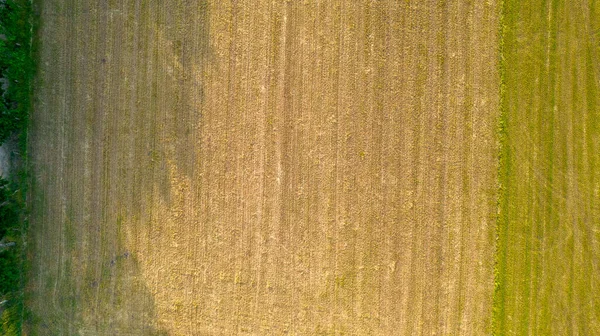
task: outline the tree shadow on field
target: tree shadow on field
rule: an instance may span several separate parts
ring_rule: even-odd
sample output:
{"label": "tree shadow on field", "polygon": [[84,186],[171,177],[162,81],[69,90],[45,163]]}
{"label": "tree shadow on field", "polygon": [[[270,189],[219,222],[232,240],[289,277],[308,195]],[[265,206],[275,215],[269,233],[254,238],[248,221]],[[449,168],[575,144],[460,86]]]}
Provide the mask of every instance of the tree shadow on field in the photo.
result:
{"label": "tree shadow on field", "polygon": [[[209,12],[208,0],[135,1],[134,0],[82,5],[81,12],[91,21],[98,20],[98,48],[94,87],[98,88],[95,99],[101,102],[94,107],[96,115],[104,115],[97,132],[111,135],[110,141],[120,146],[112,149],[122,158],[126,158],[130,172],[126,169],[117,172],[117,178],[137,189],[135,193],[144,197],[153,192],[155,187],[159,190],[161,199],[170,204],[174,174],[192,179],[197,161],[196,148],[200,141],[200,130],[205,96],[203,77],[211,58]],[[140,209],[139,202],[130,208]],[[116,119],[118,123],[108,123]]]}
{"label": "tree shadow on field", "polygon": [[156,165],[160,174],[156,175],[161,196],[169,205],[171,201],[171,186],[175,177],[172,168],[175,167],[177,174],[192,180],[197,162],[197,146],[200,141],[200,127],[204,103],[204,85],[203,80],[205,68],[210,58],[210,44],[209,11],[207,0],[190,2],[174,1],[172,5],[174,13],[165,13],[164,18],[159,18],[158,29],[156,33],[157,52],[151,58],[152,62],[165,65],[155,69],[155,76],[149,90],[152,94],[149,103],[152,108],[146,111],[138,110],[137,113],[151,113],[148,119],[155,118],[155,127],[152,136],[147,137],[148,157],[152,165]]}
{"label": "tree shadow on field", "polygon": [[[138,275],[137,262],[132,258],[128,265],[116,266],[112,272],[106,271],[101,278],[87,281],[87,286],[84,290],[84,295],[79,297],[67,288],[75,285],[66,279],[58,285],[63,288],[56,303],[47,307],[46,312],[34,312],[33,320],[35,325],[32,334],[53,336],[69,334],[86,335],[141,335],[160,336],[169,334],[164,330],[160,329],[156,326],[156,320],[153,296],[147,289]],[[117,275],[118,271],[123,273]],[[111,300],[115,301],[107,304]]]}
{"label": "tree shadow on field", "polygon": [[[97,234],[89,227],[83,226],[67,216],[59,235],[42,234],[47,244],[57,245],[62,244],[65,248],[60,252],[54,249],[47,250],[43,256],[35,256],[43,262],[32,264],[32,273],[41,275],[43,286],[35,288],[35,299],[31,303],[34,308],[25,329],[30,335],[141,335],[160,336],[169,334],[158,325],[155,297],[149,289],[142,274],[138,257],[127,249],[124,236],[121,229],[122,221],[120,217],[115,221],[104,223],[104,235],[94,243],[89,237]],[[48,267],[52,260],[64,260],[56,267]],[[44,199],[43,190],[35,190],[36,197]],[[66,208],[71,208],[74,204],[68,203]],[[41,232],[43,228],[31,227]],[[90,246],[84,247],[82,242],[86,242]],[[112,251],[105,254],[99,251]]]}
{"label": "tree shadow on field", "polygon": [[[168,334],[157,325],[157,320],[154,297],[146,285],[140,270],[140,266],[136,256],[123,248],[118,253],[114,254],[110,260],[104,260],[103,270],[100,277],[93,279],[88,279],[86,284],[91,291],[96,291],[98,296],[105,304],[97,307],[89,307],[94,301],[85,301],[85,310],[93,312],[91,316],[93,321],[100,322],[90,332],[95,333],[112,333],[116,335],[124,334],[161,336]],[[86,324],[89,326],[94,324]]]}
{"label": "tree shadow on field", "polygon": [[[167,335],[157,324],[155,297],[142,275],[144,258],[136,254],[124,237],[126,224],[135,240],[154,219],[150,213],[157,202],[171,203],[174,175],[193,179],[197,159],[195,147],[199,141],[204,95],[203,73],[210,57],[209,7],[207,0],[141,1],[137,0],[109,1],[40,1],[43,30],[48,37],[42,44],[45,63],[39,62],[48,73],[40,75],[48,87],[64,88],[56,95],[39,93],[56,112],[59,122],[49,123],[39,135],[51,138],[51,134],[63,134],[54,140],[64,145],[64,156],[60,161],[39,154],[36,170],[39,187],[32,187],[34,208],[31,227],[37,247],[32,273],[39,279],[34,300],[35,330],[41,335],[79,334],[84,335]],[[47,42],[55,36],[64,36],[63,44]],[[38,150],[53,148],[40,142]],[[67,167],[61,170],[52,165]]]}

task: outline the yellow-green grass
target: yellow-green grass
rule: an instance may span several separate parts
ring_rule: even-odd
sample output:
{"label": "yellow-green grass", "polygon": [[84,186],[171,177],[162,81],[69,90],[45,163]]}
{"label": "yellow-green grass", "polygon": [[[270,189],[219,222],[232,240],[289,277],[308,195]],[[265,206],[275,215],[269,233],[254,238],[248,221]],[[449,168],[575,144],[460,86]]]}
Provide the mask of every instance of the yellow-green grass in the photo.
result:
{"label": "yellow-green grass", "polygon": [[502,98],[500,174],[500,202],[494,319],[494,332],[498,335],[526,334],[531,335],[596,335],[600,333],[600,139],[600,1],[526,1],[506,0],[503,7],[501,52]]}

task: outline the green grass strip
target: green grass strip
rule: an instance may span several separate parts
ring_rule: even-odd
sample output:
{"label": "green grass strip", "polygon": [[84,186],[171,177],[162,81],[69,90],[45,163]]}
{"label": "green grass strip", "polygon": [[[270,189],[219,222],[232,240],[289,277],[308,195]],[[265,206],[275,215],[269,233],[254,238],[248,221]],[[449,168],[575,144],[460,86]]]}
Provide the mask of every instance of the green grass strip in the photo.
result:
{"label": "green grass strip", "polygon": [[492,316],[492,331],[493,335],[503,335],[505,328],[504,320],[505,310],[506,252],[507,243],[508,217],[508,187],[510,172],[510,152],[508,146],[507,132],[508,124],[507,112],[508,108],[506,98],[506,74],[505,43],[507,31],[506,21],[507,1],[500,0],[499,5],[499,27],[498,32],[499,36],[498,59],[498,68],[500,79],[499,97],[500,101],[499,105],[500,109],[497,128],[498,146],[498,178],[496,242],[494,277],[493,309]]}

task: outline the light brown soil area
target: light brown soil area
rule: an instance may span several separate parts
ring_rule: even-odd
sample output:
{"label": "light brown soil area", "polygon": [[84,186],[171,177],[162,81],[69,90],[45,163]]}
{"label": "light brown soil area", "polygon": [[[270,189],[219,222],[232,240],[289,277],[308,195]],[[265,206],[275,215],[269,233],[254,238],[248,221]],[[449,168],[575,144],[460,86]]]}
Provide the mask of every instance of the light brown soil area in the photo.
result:
{"label": "light brown soil area", "polygon": [[482,335],[491,329],[497,144],[494,133],[498,113],[497,10],[496,1],[150,1],[43,0],[41,4],[41,58],[30,146],[33,175],[31,228],[33,243],[32,308],[41,320],[31,328],[44,335],[282,335],[449,335]]}

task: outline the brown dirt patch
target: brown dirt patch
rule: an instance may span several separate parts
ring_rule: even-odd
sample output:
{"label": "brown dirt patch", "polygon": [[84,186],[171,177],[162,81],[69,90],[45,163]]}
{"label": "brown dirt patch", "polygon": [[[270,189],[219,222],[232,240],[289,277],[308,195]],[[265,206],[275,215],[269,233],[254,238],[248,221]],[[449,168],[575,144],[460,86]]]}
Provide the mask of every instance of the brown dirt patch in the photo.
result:
{"label": "brown dirt patch", "polygon": [[139,335],[324,334],[377,335],[404,334],[484,334],[490,331],[493,272],[496,147],[494,131],[498,108],[496,60],[497,2],[337,1],[309,2],[283,1],[238,2],[46,0],[41,3],[41,69],[30,146],[34,175],[32,227],[34,246],[34,312],[42,318],[34,328],[41,334]]}

